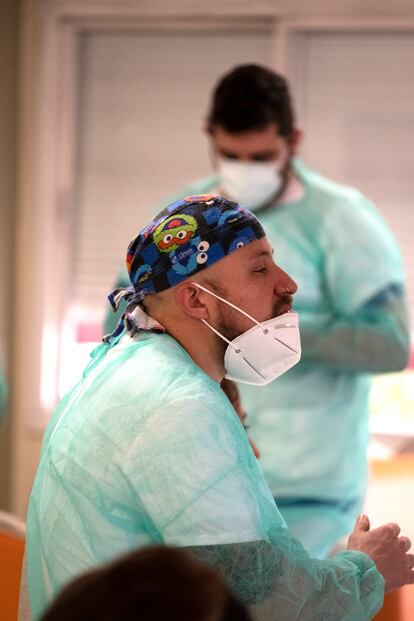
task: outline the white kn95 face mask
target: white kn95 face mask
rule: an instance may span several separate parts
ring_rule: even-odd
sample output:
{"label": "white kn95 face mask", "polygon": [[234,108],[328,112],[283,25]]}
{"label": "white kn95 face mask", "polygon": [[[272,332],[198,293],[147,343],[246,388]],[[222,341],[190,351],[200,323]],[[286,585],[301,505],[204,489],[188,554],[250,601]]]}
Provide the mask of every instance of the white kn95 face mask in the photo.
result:
{"label": "white kn95 face mask", "polygon": [[266,206],[275,197],[282,187],[283,181],[281,173],[279,172],[280,164],[276,162],[242,162],[221,157],[218,161],[218,173],[220,190],[231,199],[237,202],[253,212],[261,207]]}
{"label": "white kn95 face mask", "polygon": [[225,377],[234,381],[253,385],[262,386],[271,382],[294,366],[300,360],[301,350],[298,316],[296,312],[291,311],[279,316],[263,322],[259,322],[240,308],[197,283],[193,282],[192,284],[230,306],[248,318],[255,324],[252,328],[230,341],[204,319],[202,321],[228,345],[225,353],[224,364],[226,371]]}

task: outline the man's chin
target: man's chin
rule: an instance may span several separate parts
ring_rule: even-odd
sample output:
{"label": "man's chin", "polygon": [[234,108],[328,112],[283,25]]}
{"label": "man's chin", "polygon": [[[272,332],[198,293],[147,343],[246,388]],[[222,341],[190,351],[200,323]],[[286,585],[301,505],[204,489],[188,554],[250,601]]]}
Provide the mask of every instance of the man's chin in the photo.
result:
{"label": "man's chin", "polygon": [[290,312],[292,310],[292,306],[289,304],[287,304],[278,309],[278,312],[272,317],[278,317],[285,314],[286,313]]}

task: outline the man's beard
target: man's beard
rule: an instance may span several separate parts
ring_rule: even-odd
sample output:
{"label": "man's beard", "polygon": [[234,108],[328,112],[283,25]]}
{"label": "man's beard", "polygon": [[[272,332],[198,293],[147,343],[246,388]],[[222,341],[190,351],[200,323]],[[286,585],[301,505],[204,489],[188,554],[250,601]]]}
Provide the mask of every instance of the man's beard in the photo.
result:
{"label": "man's beard", "polygon": [[[245,318],[235,309],[234,309],[224,304],[219,307],[219,316],[217,330],[230,341],[232,341],[256,325]],[[277,301],[274,305],[270,316],[260,322],[262,323],[278,316],[281,314],[281,309],[292,302],[292,297],[290,294],[286,294],[279,297]],[[218,345],[221,351],[224,353],[228,346],[223,340],[218,337]],[[247,321],[250,325],[242,329],[240,324],[243,321],[245,325]]]}
{"label": "man's beard", "polygon": [[[241,328],[238,324],[240,321],[240,314],[235,310],[224,305],[220,309],[219,313],[218,326],[218,331],[230,341],[234,340],[236,338],[245,332],[246,330]],[[226,349],[227,345],[222,339],[219,339],[221,345]]]}

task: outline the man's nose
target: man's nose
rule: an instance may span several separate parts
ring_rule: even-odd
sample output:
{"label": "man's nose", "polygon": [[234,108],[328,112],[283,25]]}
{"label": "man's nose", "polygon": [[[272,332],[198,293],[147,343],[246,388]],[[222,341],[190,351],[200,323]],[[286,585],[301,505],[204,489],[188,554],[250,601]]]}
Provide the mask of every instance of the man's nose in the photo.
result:
{"label": "man's nose", "polygon": [[274,291],[277,296],[288,295],[294,295],[298,289],[296,282],[285,272],[279,268],[278,269],[279,272],[277,277]]}

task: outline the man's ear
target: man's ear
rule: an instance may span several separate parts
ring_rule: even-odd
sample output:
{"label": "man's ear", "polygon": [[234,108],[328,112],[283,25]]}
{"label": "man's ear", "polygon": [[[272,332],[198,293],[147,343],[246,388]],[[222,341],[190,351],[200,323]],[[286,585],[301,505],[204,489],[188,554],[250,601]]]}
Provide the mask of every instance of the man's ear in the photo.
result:
{"label": "man's ear", "polygon": [[175,287],[175,302],[184,314],[191,318],[208,320],[209,317],[208,306],[204,303],[207,302],[208,294],[199,288],[194,284],[190,282],[185,282]]}
{"label": "man's ear", "polygon": [[214,137],[214,125],[207,119],[206,119],[203,126],[203,130],[206,135],[210,138]]}
{"label": "man's ear", "polygon": [[292,132],[291,136],[289,138],[289,144],[291,151],[292,155],[295,156],[297,155],[303,138],[303,130],[296,127],[295,127]]}

